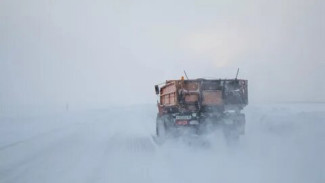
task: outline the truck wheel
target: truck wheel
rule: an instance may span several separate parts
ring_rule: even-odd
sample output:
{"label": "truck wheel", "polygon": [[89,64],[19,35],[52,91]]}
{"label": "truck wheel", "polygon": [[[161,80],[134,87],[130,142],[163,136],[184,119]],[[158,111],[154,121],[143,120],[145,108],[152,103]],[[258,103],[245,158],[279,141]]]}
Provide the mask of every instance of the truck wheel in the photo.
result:
{"label": "truck wheel", "polygon": [[244,135],[245,133],[245,125],[246,121],[245,118],[245,114],[239,114],[237,120],[238,118],[238,128],[240,135]]}
{"label": "truck wheel", "polygon": [[240,136],[237,130],[225,130],[224,133],[226,140],[226,141],[231,143],[236,142],[239,140],[239,136]]}
{"label": "truck wheel", "polygon": [[157,117],[156,124],[156,135],[159,137],[165,137],[166,135],[166,129],[164,121],[159,117]]}
{"label": "truck wheel", "polygon": [[240,133],[237,128],[237,126],[236,126],[230,125],[232,126],[224,126],[223,131],[225,138],[228,143],[233,143],[238,141],[239,139]]}

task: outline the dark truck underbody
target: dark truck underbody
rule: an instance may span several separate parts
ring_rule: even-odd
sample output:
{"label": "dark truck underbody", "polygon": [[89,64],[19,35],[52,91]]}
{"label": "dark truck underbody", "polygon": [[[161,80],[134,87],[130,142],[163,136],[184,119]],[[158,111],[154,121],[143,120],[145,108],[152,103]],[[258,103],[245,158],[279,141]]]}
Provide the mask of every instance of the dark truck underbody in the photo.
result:
{"label": "dark truck underbody", "polygon": [[196,80],[179,80],[167,81],[167,83],[159,89],[156,85],[156,93],[160,95],[160,101],[158,105],[159,112],[157,116],[156,125],[156,132],[158,137],[176,137],[188,133],[200,135],[212,132],[216,129],[222,129],[226,138],[229,139],[238,139],[240,135],[243,135],[245,131],[245,115],[241,111],[248,103],[247,84],[247,80],[232,79],[224,80],[212,80],[198,79]]}

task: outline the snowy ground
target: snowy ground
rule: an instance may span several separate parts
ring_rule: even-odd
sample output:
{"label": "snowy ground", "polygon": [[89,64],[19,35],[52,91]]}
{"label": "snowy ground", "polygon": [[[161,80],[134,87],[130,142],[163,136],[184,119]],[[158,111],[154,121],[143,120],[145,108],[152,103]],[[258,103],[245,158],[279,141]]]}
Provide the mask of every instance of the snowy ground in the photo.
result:
{"label": "snowy ground", "polygon": [[151,138],[155,130],[155,119],[156,111],[155,106],[136,106],[120,109],[111,109],[76,112],[69,112],[53,115],[0,115],[0,183],[7,183],[84,183],[104,183],[108,182],[113,183],[136,182],[147,183],[151,182],[164,183],[231,182],[242,183],[304,183],[308,182],[317,183],[325,183],[325,104],[279,104],[277,105],[249,105],[245,111],[247,120],[246,135],[241,138],[239,144],[230,146],[226,144],[222,136],[218,134],[206,138],[210,143],[204,146],[185,144],[179,141],[175,142],[169,142],[161,146],[156,145]]}

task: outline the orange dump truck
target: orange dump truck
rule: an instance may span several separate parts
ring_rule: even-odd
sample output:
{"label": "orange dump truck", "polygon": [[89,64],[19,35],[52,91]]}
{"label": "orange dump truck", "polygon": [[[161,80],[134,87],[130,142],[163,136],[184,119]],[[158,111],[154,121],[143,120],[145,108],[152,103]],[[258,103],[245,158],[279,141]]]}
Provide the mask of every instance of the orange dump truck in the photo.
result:
{"label": "orange dump truck", "polygon": [[162,86],[155,85],[156,94],[159,96],[158,107],[158,113],[156,123],[156,132],[158,137],[173,136],[181,133],[180,132],[189,130],[197,134],[204,134],[216,128],[222,128],[226,137],[227,138],[238,139],[241,134],[244,134],[245,124],[245,115],[241,111],[248,103],[248,92],[247,87],[248,81],[241,79],[198,79],[184,80],[183,78],[179,80],[169,80]]}

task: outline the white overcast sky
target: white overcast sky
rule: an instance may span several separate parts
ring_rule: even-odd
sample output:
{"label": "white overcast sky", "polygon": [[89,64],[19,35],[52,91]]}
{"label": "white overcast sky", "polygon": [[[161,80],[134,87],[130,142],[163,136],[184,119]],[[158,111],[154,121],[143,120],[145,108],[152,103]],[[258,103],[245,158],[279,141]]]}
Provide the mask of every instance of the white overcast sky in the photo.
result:
{"label": "white overcast sky", "polygon": [[0,109],[26,107],[65,106],[67,102],[72,107],[100,107],[116,105],[130,105],[142,103],[154,103],[156,99],[153,85],[169,79],[179,79],[185,69],[191,78],[208,77],[234,78],[238,66],[241,70],[239,76],[249,80],[249,96],[251,102],[306,101],[325,101],[325,1],[321,0],[232,0],[167,0],[161,1],[96,0],[0,0]]}

